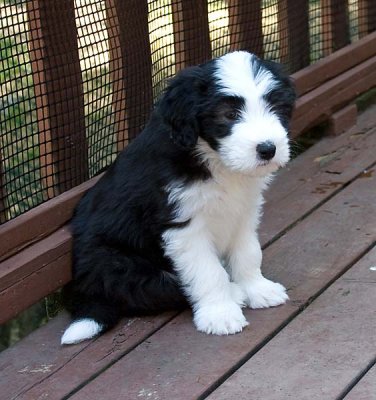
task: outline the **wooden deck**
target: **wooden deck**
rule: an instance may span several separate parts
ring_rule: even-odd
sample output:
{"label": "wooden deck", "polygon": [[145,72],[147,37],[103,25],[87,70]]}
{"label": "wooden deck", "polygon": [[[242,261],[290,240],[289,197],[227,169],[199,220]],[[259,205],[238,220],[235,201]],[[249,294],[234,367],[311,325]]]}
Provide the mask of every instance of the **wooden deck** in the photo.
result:
{"label": "wooden deck", "polygon": [[264,250],[264,272],[267,277],[282,283],[288,288],[290,300],[286,305],[270,309],[245,311],[250,324],[242,333],[226,337],[204,335],[194,329],[190,312],[164,314],[156,317],[125,320],[115,329],[101,337],[75,346],[61,347],[59,343],[61,334],[69,319],[64,313],[0,355],[0,399],[124,399],[177,400],[209,398],[213,400],[248,399],[296,399],[323,400],[328,399],[369,400],[376,399],[376,247],[376,105],[358,117],[358,125],[341,136],[324,139],[290,163],[279,175],[268,192],[262,227],[260,235]]}

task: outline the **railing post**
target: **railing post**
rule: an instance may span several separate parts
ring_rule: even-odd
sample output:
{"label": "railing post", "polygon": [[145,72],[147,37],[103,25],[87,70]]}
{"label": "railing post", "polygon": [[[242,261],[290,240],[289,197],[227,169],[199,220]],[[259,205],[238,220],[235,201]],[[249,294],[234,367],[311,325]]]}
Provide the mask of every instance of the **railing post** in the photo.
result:
{"label": "railing post", "polygon": [[358,0],[358,12],[359,34],[359,39],[370,33],[376,30],[376,0]]}
{"label": "railing post", "polygon": [[280,62],[286,65],[289,71],[290,72],[294,72],[309,65],[310,59],[309,21],[308,18],[309,13],[308,0],[279,0],[278,5],[278,21],[280,36]]}
{"label": "railing post", "polygon": [[108,34],[109,48],[109,65],[112,87],[112,107],[114,115],[117,151],[120,151],[124,148],[128,141],[128,127],[126,111],[126,103],[124,83],[124,72],[120,41],[120,25],[118,20],[115,0],[106,0],[106,10],[107,14],[106,21]]}
{"label": "railing post", "polygon": [[348,15],[348,6],[347,1],[339,0],[321,0],[322,23],[324,56],[326,56],[350,43]]}
{"label": "railing post", "polygon": [[0,148],[0,224],[4,223],[7,219],[6,206],[6,193],[5,180],[5,176],[3,166],[3,160],[1,150]]}
{"label": "railing post", "polygon": [[255,54],[260,57],[263,57],[264,53],[263,48],[262,14],[261,0],[255,0],[251,1],[247,0],[229,0],[228,4],[229,20],[230,46],[230,51],[239,50],[247,50]]}
{"label": "railing post", "polygon": [[84,101],[77,37],[77,30],[75,21],[74,0],[31,0],[26,3],[30,28],[29,50],[33,74],[38,120],[41,175],[48,199],[83,182],[88,178],[88,169],[87,146],[85,130]]}
{"label": "railing post", "polygon": [[113,104],[116,115],[118,142],[117,149],[121,150],[125,145],[127,140],[133,139],[140,131],[150,114],[153,104],[152,77],[152,67],[150,51],[150,44],[148,26],[148,5],[146,0],[107,0],[107,6],[110,40],[110,66],[113,82]]}
{"label": "railing post", "polygon": [[208,13],[207,0],[198,0],[194,1],[188,0],[172,0],[171,4],[172,8],[173,25],[174,35],[176,71],[188,66],[205,62],[211,58],[211,45],[209,32]]}

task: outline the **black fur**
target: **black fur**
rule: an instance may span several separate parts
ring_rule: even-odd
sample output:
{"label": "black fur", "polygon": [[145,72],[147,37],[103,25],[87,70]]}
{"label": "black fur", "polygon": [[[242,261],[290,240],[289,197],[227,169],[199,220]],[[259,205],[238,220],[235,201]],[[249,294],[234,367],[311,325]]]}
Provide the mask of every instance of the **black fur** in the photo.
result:
{"label": "black fur", "polygon": [[[152,114],[149,122],[141,134],[125,149],[96,185],[86,193],[76,208],[72,222],[73,239],[73,281],[64,289],[66,305],[74,319],[91,318],[104,325],[104,330],[110,328],[124,315],[139,315],[186,307],[188,303],[179,284],[170,260],[164,256],[161,240],[162,233],[170,227],[187,225],[189,221],[174,223],[174,205],[169,205],[165,188],[169,183],[178,180],[186,184],[198,180],[210,179],[210,172],[192,151],[200,135],[212,148],[216,148],[221,137],[228,135],[236,117],[236,111],[242,108],[244,102],[241,98],[219,95],[214,76],[214,63],[211,61],[203,65],[186,69],[173,78]],[[288,120],[291,113],[294,93],[290,81],[282,74],[280,89],[268,95],[266,100],[277,105],[282,120]],[[260,62],[260,67],[271,69],[274,74],[281,74],[276,69]]]}
{"label": "black fur", "polygon": [[271,61],[263,60],[259,60],[259,63],[255,64],[259,68],[265,68],[272,72],[274,76],[278,79],[279,85],[272,91],[265,96],[265,100],[270,104],[272,109],[278,116],[284,128],[288,130],[296,98],[296,93],[290,78],[285,72],[282,65]]}

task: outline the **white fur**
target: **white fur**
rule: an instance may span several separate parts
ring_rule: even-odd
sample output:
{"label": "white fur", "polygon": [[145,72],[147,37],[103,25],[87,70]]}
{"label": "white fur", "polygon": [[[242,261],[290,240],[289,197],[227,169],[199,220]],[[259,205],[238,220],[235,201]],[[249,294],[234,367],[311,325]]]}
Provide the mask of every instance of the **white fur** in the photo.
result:
{"label": "white fur", "polygon": [[92,338],[100,333],[103,329],[102,325],[91,319],[83,319],[74,322],[66,329],[61,339],[61,345],[70,344],[74,344]]}
{"label": "white fur", "polygon": [[221,334],[227,334],[239,332],[247,323],[241,311],[241,307],[247,300],[241,289],[235,284],[230,282],[229,274],[222,265],[221,259],[225,260],[232,251],[239,226],[245,216],[258,221],[258,207],[261,202],[261,191],[265,184],[263,179],[255,178],[239,174],[235,175],[228,170],[223,168],[219,171],[212,167],[213,178],[207,181],[195,183],[187,187],[178,184],[174,187],[168,188],[170,195],[170,201],[180,205],[176,211],[176,220],[181,221],[190,219],[190,223],[184,228],[167,230],[163,236],[165,244],[165,252],[174,262],[175,268],[193,305],[194,313],[194,320],[198,330],[208,333]]}
{"label": "white fur", "polygon": [[167,230],[163,236],[165,247],[165,252],[174,262],[175,268],[193,305],[194,321],[198,330],[219,335],[236,333],[242,330],[247,324],[240,308],[245,304],[253,308],[267,307],[284,303],[287,299],[284,288],[264,278],[261,273],[261,251],[256,232],[262,203],[262,191],[269,178],[255,177],[234,173],[226,169],[212,166],[213,179],[188,186],[177,184],[168,188],[171,202],[179,205],[176,211],[176,221],[183,221],[189,219],[190,223],[186,227]]}
{"label": "white fur", "polygon": [[[245,101],[245,106],[241,114],[241,121],[235,124],[231,135],[224,138],[221,142],[219,153],[224,164],[230,169],[257,175],[264,175],[275,171],[289,160],[290,154],[287,133],[277,117],[269,108],[263,97],[278,84],[271,73],[263,69],[259,70],[255,76],[252,66],[252,60],[255,60],[255,56],[245,52],[234,52],[217,59],[217,71],[216,75],[222,92],[228,95],[234,95],[243,97]],[[258,159],[256,149],[257,145],[268,140],[276,145],[276,153],[271,162],[266,163]]]}
{"label": "white fur", "polygon": [[[262,70],[254,77],[251,65],[252,55],[244,52],[234,52],[219,58],[216,77],[223,93],[244,97],[245,105],[240,121],[234,124],[231,134],[221,139],[218,152],[214,150],[204,141],[199,139],[196,152],[207,165],[211,174],[210,179],[185,185],[180,182],[172,182],[167,188],[170,203],[176,205],[176,222],[191,221],[183,228],[171,228],[164,233],[165,254],[171,258],[185,290],[193,305],[194,321],[198,331],[221,335],[239,332],[248,324],[240,308],[245,305],[254,308],[268,307],[283,304],[288,298],[284,287],[263,277],[261,271],[262,254],[257,235],[257,230],[263,201],[262,192],[270,180],[270,174],[288,161],[289,153],[287,133],[277,118],[263,100],[263,96],[277,84],[271,73]],[[258,160],[256,146],[264,141],[272,141],[276,147],[276,154],[271,161]]]}
{"label": "white fur", "polygon": [[255,77],[252,67],[253,61],[256,61],[256,55],[241,51],[236,51],[224,55],[216,60],[217,68],[216,77],[223,93],[230,95],[235,95],[250,99],[253,104],[257,104],[258,99],[272,89],[277,83],[272,74],[272,73],[264,69],[259,70],[258,74]]}

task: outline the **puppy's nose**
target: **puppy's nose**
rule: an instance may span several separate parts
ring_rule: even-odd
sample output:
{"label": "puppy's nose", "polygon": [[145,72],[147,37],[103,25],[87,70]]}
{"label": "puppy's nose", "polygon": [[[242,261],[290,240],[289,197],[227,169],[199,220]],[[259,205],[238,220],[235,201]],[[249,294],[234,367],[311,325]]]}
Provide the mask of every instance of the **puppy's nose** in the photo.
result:
{"label": "puppy's nose", "polygon": [[276,146],[271,141],[268,141],[258,144],[256,148],[259,158],[263,160],[269,160],[273,158],[276,152]]}

